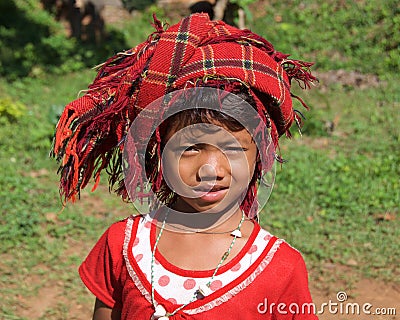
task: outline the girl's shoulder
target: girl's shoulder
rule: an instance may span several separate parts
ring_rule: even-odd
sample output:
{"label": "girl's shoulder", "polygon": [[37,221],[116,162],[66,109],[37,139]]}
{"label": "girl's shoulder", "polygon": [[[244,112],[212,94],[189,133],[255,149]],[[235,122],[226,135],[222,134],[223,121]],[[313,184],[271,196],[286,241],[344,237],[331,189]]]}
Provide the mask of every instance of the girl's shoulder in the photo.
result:
{"label": "girl's shoulder", "polygon": [[86,258],[80,269],[81,276],[85,276],[86,273],[90,274],[90,270],[95,266],[100,265],[112,265],[112,269],[118,269],[123,263],[123,252],[127,229],[132,222],[140,219],[140,216],[129,216],[110,225],[98,240]]}
{"label": "girl's shoulder", "polygon": [[261,228],[259,232],[264,237],[269,240],[274,242],[275,250],[279,259],[283,264],[287,265],[291,265],[293,266],[299,263],[302,263],[303,259],[301,252],[290,244],[284,239],[271,234],[270,232],[263,228]]}
{"label": "girl's shoulder", "polygon": [[109,235],[123,234],[124,236],[127,225],[130,224],[137,222],[143,219],[144,216],[140,214],[136,215],[131,215],[127,217],[113,223],[109,226],[105,233]]}
{"label": "girl's shoulder", "polygon": [[133,224],[141,219],[142,215],[132,215],[130,216],[115,222],[108,227],[101,237],[98,242],[103,243],[107,247],[108,247],[111,252],[121,252],[125,239],[126,231],[129,224]]}

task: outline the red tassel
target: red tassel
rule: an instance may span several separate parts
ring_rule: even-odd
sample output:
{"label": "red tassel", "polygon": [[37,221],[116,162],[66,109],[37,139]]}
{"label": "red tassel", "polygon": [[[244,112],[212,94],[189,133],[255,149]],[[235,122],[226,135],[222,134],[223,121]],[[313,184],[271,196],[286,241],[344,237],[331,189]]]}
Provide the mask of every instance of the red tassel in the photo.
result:
{"label": "red tassel", "polygon": [[289,59],[289,60],[284,59],[281,63],[287,74],[290,80],[294,79],[298,82],[300,87],[304,89],[309,88],[311,83],[319,80],[310,73],[310,68],[314,63],[297,60],[293,60]]}
{"label": "red tassel", "polygon": [[296,95],[292,94],[291,95],[291,96],[299,101],[300,101],[300,102],[306,110],[309,110],[309,108],[307,104],[305,103],[303,99]]}
{"label": "red tassel", "polygon": [[99,184],[100,180],[100,173],[99,171],[96,175],[95,180],[95,182],[91,190],[91,192],[94,192],[97,188]]}

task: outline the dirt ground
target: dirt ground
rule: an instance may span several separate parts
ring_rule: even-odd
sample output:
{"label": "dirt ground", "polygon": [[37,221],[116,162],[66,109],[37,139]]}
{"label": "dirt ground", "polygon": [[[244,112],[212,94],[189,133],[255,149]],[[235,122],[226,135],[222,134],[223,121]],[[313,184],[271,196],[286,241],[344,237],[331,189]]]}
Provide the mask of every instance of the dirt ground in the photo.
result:
{"label": "dirt ground", "polygon": [[[352,320],[384,319],[388,320],[400,319],[400,286],[398,285],[384,283],[380,281],[371,279],[362,279],[356,283],[352,289],[341,286],[345,289],[331,289],[327,292],[315,288],[315,286],[311,286],[311,291],[317,310],[321,310],[324,304],[328,304],[323,308],[324,313],[318,313],[321,320]],[[359,314],[352,314],[357,312],[357,307],[352,308],[356,303],[359,308]],[[331,308],[328,307],[331,301]],[[395,308],[395,315],[392,309]],[[330,286],[334,287],[335,283]]]}

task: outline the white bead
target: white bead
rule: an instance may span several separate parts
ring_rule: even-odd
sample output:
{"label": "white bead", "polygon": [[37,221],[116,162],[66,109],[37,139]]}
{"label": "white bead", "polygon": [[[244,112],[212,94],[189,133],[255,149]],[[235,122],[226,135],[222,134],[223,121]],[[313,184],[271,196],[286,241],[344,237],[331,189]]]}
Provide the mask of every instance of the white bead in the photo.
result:
{"label": "white bead", "polygon": [[158,318],[158,320],[166,320],[170,319],[166,316],[161,316],[163,317]]}
{"label": "white bead", "polygon": [[231,235],[235,237],[240,238],[242,237],[242,234],[240,230],[238,229],[236,229],[232,231],[231,234]]}
{"label": "white bead", "polygon": [[206,284],[201,284],[203,285],[200,285],[198,290],[204,297],[209,295],[213,292],[212,291]]}
{"label": "white bead", "polygon": [[153,318],[156,319],[161,319],[166,316],[166,312],[167,313],[164,307],[160,304],[155,307],[155,311],[153,315]]}

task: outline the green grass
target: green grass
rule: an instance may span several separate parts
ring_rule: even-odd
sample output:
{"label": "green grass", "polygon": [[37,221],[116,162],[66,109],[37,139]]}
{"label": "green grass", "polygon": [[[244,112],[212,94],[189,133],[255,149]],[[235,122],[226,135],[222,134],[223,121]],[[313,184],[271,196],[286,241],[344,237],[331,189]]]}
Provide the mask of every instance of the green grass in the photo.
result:
{"label": "green grass", "polygon": [[[297,134],[292,141],[283,141],[281,148],[283,157],[288,160],[278,171],[275,189],[262,215],[262,222],[271,227],[277,234],[286,238],[304,253],[314,268],[321,269],[325,262],[351,266],[359,275],[370,276],[388,280],[398,277],[394,270],[399,261],[399,250],[396,239],[400,236],[398,218],[400,198],[399,178],[400,172],[400,160],[398,148],[400,137],[398,126],[400,118],[397,110],[399,106],[398,79],[394,78],[392,84],[361,91],[353,89],[349,91],[334,89],[326,93],[323,102],[319,97],[319,93],[313,94],[308,98],[312,103],[309,120],[305,122],[303,139]],[[324,131],[324,123],[338,119],[332,134]]]}
{"label": "green grass", "polygon": [[360,72],[377,74],[384,77],[388,73],[392,73],[399,69],[400,57],[399,49],[400,41],[399,33],[395,31],[400,28],[400,7],[398,1],[394,0],[378,1],[343,1],[323,0],[303,1],[299,0],[287,1],[272,0],[265,2],[257,3],[254,7],[256,19],[251,25],[252,30],[263,35],[276,46],[277,50],[291,54],[295,60],[301,58],[316,62],[317,67],[324,70],[339,69],[352,69]]}

